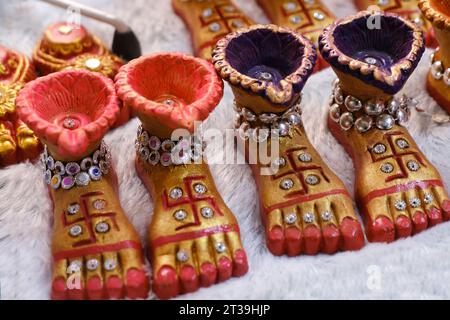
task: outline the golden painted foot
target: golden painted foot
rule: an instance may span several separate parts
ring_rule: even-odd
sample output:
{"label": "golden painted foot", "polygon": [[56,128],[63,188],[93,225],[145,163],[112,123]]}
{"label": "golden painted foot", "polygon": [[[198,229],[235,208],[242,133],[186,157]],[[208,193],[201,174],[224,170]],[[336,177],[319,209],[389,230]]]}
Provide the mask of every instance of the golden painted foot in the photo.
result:
{"label": "golden painted foot", "polygon": [[17,144],[20,151],[21,157],[24,159],[33,159],[37,157],[42,150],[41,144],[31,129],[28,128],[22,121],[18,120],[16,124],[16,132]]}
{"label": "golden painted foot", "polygon": [[119,109],[112,81],[100,75],[86,71],[61,71],[29,83],[20,93],[17,99],[18,112],[23,120],[47,146],[42,159],[44,166],[44,179],[48,186],[53,204],[54,218],[52,249],[53,258],[52,299],[72,299],[145,298],[148,294],[148,280],[144,271],[142,250],[138,235],[127,219],[119,202],[117,177],[111,166],[111,156],[107,146],[101,140],[118,116]]}
{"label": "golden painted foot", "polygon": [[427,79],[427,88],[430,95],[437,101],[440,106],[450,113],[450,3],[439,0],[421,0],[419,5],[426,18],[431,22],[435,30],[437,40],[439,44],[439,48],[432,57],[432,63],[430,72]]}
{"label": "golden painted foot", "polygon": [[[320,41],[322,54],[333,67],[340,80],[335,82],[330,108],[328,123],[331,131],[353,159],[356,172],[355,186],[356,200],[365,218],[365,229],[370,242],[390,242],[396,239],[410,236],[450,218],[450,202],[440,175],[420,150],[406,129],[400,125],[408,120],[412,100],[405,97],[394,99],[393,95],[401,89],[423,54],[424,42],[420,29],[406,20],[387,14],[381,16],[383,28],[378,33],[366,32],[364,28],[369,12],[363,12],[357,15],[349,17],[332,25],[325,30]],[[398,56],[398,48],[403,48],[406,42],[411,43],[410,50]],[[351,51],[342,52],[340,48],[347,48],[348,35],[354,35],[351,42]],[[378,43],[389,43],[388,47],[379,47]],[[405,29],[401,35],[395,30]],[[371,50],[372,45],[378,50]]]}
{"label": "golden painted foot", "polygon": [[419,27],[420,27],[425,34],[428,47],[436,47],[437,44],[433,28],[431,24],[422,14],[420,10],[418,5],[421,0],[355,0],[355,5],[359,11],[369,10],[377,7],[382,10],[386,12],[390,12],[401,16],[411,21]]}
{"label": "golden painted foot", "polygon": [[[313,70],[316,57],[316,51],[311,42],[299,34],[284,28],[273,25],[266,26],[258,25],[231,34],[219,42],[214,52],[214,60],[215,66],[220,75],[231,84],[236,99],[237,123],[242,137],[247,137],[245,155],[252,166],[260,197],[262,219],[266,228],[268,249],[275,255],[287,254],[293,257],[302,253],[313,255],[320,252],[333,253],[339,250],[358,250],[364,245],[364,236],[352,206],[352,201],[342,182],[338,178],[325,164],[308,140],[301,124],[300,95],[304,84]],[[271,161],[262,158],[252,146],[261,138],[258,148],[264,148],[264,142],[268,141]],[[261,169],[269,169],[273,162],[279,166],[278,170],[269,174],[263,173]],[[274,52],[278,55],[266,57]],[[274,135],[273,129],[280,137]],[[272,60],[274,64],[266,64]]]}
{"label": "golden painted foot", "polygon": [[[136,144],[138,156],[136,163],[138,173],[150,193],[154,203],[154,214],[149,229],[149,240],[150,256],[153,268],[153,290],[159,298],[166,299],[228,280],[231,276],[242,276],[248,272],[247,258],[240,239],[239,227],[235,218],[224,202],[215,185],[208,166],[202,162],[203,146],[200,141],[186,138],[194,131],[194,123],[205,119],[218,104],[223,94],[223,84],[210,63],[204,60],[177,53],[167,53],[143,57],[133,61],[121,69],[116,80],[116,88],[122,101],[131,107],[142,122],[143,127],[139,132]],[[182,128],[184,139],[180,140],[172,136],[172,131],[178,128]]]}
{"label": "golden painted foot", "polygon": [[[335,17],[323,3],[319,0],[258,0],[258,4],[262,7],[266,14],[272,22],[277,25],[286,27],[295,30],[303,35],[310,40],[316,45],[318,43],[318,39],[323,29],[334,21]],[[319,57],[315,70],[320,70],[329,67],[327,63]]]}
{"label": "golden painted foot", "polygon": [[12,124],[8,121],[0,121],[0,165],[5,166],[13,164],[16,162],[16,153],[17,147],[12,131]]}
{"label": "golden painted foot", "polygon": [[251,19],[244,14],[231,0],[210,0],[206,1],[188,0],[172,0],[173,9],[184,21],[192,36],[193,47],[195,55],[207,60],[211,60],[211,53],[214,46],[218,40],[227,34],[240,28],[248,26],[254,23]]}

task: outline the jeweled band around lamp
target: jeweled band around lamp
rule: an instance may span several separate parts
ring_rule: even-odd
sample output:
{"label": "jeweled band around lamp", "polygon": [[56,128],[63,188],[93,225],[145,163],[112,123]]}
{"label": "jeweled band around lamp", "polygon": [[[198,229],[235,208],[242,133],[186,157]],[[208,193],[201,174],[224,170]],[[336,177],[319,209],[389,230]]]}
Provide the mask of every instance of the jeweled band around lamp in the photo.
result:
{"label": "jeweled band around lamp", "polygon": [[427,81],[427,89],[430,94],[446,111],[450,113],[450,2],[441,0],[421,0],[419,5],[427,19],[433,24],[435,31],[437,40],[439,44],[439,48],[432,57],[432,66]]}
{"label": "jeweled band around lamp", "polygon": [[[145,298],[148,294],[148,280],[143,269],[143,257],[139,237],[127,219],[120,204],[118,196],[118,182],[112,164],[111,153],[102,138],[116,121],[119,114],[118,100],[111,80],[98,74],[82,70],[71,70],[58,72],[38,79],[29,83],[21,91],[17,99],[18,112],[25,123],[33,129],[46,147],[42,160],[44,169],[43,178],[49,190],[54,210],[54,222],[52,247],[53,263],[52,290],[51,295],[53,299],[92,299],[121,298],[125,296],[132,298]],[[78,275],[80,286],[74,285],[73,277]]]}
{"label": "jeweled band around lamp", "polygon": [[[166,299],[184,293],[196,291],[200,287],[208,287],[218,282],[226,281],[232,276],[243,276],[248,270],[247,258],[241,243],[239,229],[236,219],[226,205],[216,187],[208,166],[204,161],[203,145],[194,132],[194,122],[206,119],[222,98],[223,84],[216,74],[212,65],[205,60],[175,53],[162,53],[136,59],[122,68],[116,78],[116,89],[124,104],[129,105],[142,122],[136,142],[137,155],[136,166],[139,176],[147,188],[154,202],[154,214],[149,229],[149,238],[150,257],[153,269],[153,288],[158,297]],[[173,139],[171,136],[174,129],[184,129],[193,135],[192,139]]]}
{"label": "jeweled band around lamp", "polygon": [[33,133],[19,118],[16,113],[16,106],[15,99],[18,92],[26,82],[30,81],[36,78],[35,70],[30,61],[27,57],[21,54],[0,46],[0,166],[4,166],[13,164],[23,160],[36,158],[41,150],[41,145],[36,137]]}
{"label": "jeweled band around lamp", "polygon": [[404,18],[409,20],[422,29],[425,34],[427,47],[433,47],[433,48],[437,46],[435,35],[431,23],[422,15],[420,10],[418,6],[419,0],[355,0],[355,4],[358,10],[362,11],[367,10],[369,11],[373,8],[378,8],[383,11],[400,15]]}
{"label": "jeweled band around lamp", "polygon": [[[33,52],[33,62],[37,70],[41,75],[45,75],[66,69],[85,70],[96,72],[113,79],[124,62],[118,57],[111,53],[103,42],[99,38],[92,34],[83,25],[77,25],[65,22],[59,22],[47,27],[42,38],[38,42]],[[119,126],[128,121],[131,115],[128,109],[123,108],[115,126]]]}
{"label": "jeweled band around lamp", "polygon": [[352,206],[352,200],[343,184],[322,160],[320,156],[308,140],[301,121],[301,91],[314,68],[316,59],[316,49],[309,40],[294,31],[273,25],[256,25],[246,29],[241,29],[219,41],[213,52],[213,61],[216,69],[222,78],[230,83],[235,97],[236,125],[245,144],[245,155],[249,158],[249,139],[272,145],[272,140],[278,138],[262,133],[266,129],[274,129],[279,133],[279,158],[273,159],[279,170],[270,175],[261,174],[261,169],[267,167],[258,157],[257,163],[251,165],[259,192],[261,213],[266,230],[268,248],[275,255],[284,255],[295,256],[303,253],[311,255],[322,252],[331,254],[339,250],[358,250],[364,245],[364,237]]}
{"label": "jeweled band around lamp", "polygon": [[368,240],[376,242],[389,242],[398,238],[410,236],[450,218],[450,203],[440,175],[420,150],[406,128],[401,125],[409,119],[409,106],[413,100],[404,96],[399,98],[394,97],[402,88],[416,67],[424,51],[425,43],[422,31],[414,24],[394,14],[376,13],[381,22],[381,29],[368,28],[368,20],[373,13],[369,12],[362,12],[356,15],[339,20],[324,30],[319,42],[322,55],[330,64],[339,78],[334,85],[330,106],[328,124],[331,131],[353,159],[356,172],[355,186],[356,200],[364,216]]}

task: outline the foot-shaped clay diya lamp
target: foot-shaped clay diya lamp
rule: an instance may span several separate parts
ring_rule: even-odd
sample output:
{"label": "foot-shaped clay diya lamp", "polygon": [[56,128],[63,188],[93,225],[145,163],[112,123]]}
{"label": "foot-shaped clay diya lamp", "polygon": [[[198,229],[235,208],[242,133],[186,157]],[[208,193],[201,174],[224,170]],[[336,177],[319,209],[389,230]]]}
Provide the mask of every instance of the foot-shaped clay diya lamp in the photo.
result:
{"label": "foot-shaped clay diya lamp", "polygon": [[[37,44],[33,53],[33,62],[37,70],[41,75],[45,75],[66,69],[81,69],[99,73],[113,79],[124,62],[118,57],[109,52],[107,48],[100,39],[93,35],[84,27],[64,22],[60,22],[49,26],[44,32],[42,39]],[[125,107],[121,112],[118,122],[115,126],[118,126],[128,121],[130,117],[130,111]]]}
{"label": "foot-shaped clay diya lamp", "polygon": [[119,108],[113,82],[109,79],[98,74],[82,70],[68,70],[45,76],[26,85],[17,98],[18,111],[23,121],[33,129],[46,147],[43,157],[44,179],[49,189],[54,209],[54,231],[52,249],[54,263],[53,270],[52,299],[88,299],[121,298],[125,296],[131,298],[145,298],[148,293],[148,281],[143,268],[143,256],[139,237],[127,219],[119,202],[117,177],[112,167],[110,150],[102,140],[119,115]]}
{"label": "foot-shaped clay diya lamp", "polygon": [[421,27],[426,36],[426,40],[427,46],[432,47],[437,47],[434,31],[431,24],[426,20],[420,11],[418,4],[420,0],[355,0],[355,4],[358,10],[362,11],[366,10],[371,11],[371,8],[379,7],[382,11],[394,13],[399,15],[411,21],[419,27]]}
{"label": "foot-shaped clay diya lamp", "polygon": [[368,239],[373,242],[389,242],[398,238],[410,236],[450,218],[450,202],[444,189],[444,185],[438,172],[422,153],[407,130],[401,124],[408,120],[412,99],[405,97],[393,97],[403,86],[417,65],[424,51],[424,42],[423,33],[416,25],[393,14],[381,13],[381,29],[367,29],[367,21],[372,13],[366,11],[339,21],[326,28],[320,39],[320,49],[323,56],[331,65],[339,78],[335,83],[331,101],[328,123],[331,131],[353,159],[356,172],[356,200],[364,217]]}
{"label": "foot-shaped clay diya lamp", "polygon": [[211,53],[213,48],[219,39],[231,32],[237,29],[251,25],[254,22],[248,17],[238,8],[234,4],[231,0],[172,0],[172,4],[175,12],[182,18],[191,33],[194,50],[195,55],[204,59],[211,60]]}
{"label": "foot-shaped clay diya lamp", "polygon": [[[260,196],[262,218],[266,228],[268,248],[275,255],[287,254],[293,257],[302,253],[313,255],[320,252],[333,253],[339,250],[358,250],[364,245],[364,237],[352,206],[352,200],[343,184],[323,161],[308,139],[301,122],[301,91],[306,81],[313,70],[316,59],[316,50],[310,41],[293,31],[273,25],[264,26],[258,25],[236,32],[219,41],[213,53],[213,61],[217,70],[224,79],[230,83],[234,93],[237,113],[236,126],[240,128],[240,136],[244,139],[249,136],[256,141],[261,142],[274,143],[260,130],[264,128],[279,129],[279,158],[274,160],[280,169],[272,175],[263,175],[261,169],[268,165],[261,162],[259,157],[252,167]],[[245,153],[248,159],[250,141],[247,141]]]}
{"label": "foot-shaped clay diya lamp", "polygon": [[37,157],[41,150],[41,145],[36,137],[33,133],[19,118],[16,113],[16,105],[15,100],[18,92],[26,82],[30,81],[36,78],[35,71],[28,58],[23,55],[0,46],[0,166],[10,165],[26,159],[33,159]]}
{"label": "foot-shaped clay diya lamp", "polygon": [[437,40],[440,47],[435,53],[432,59],[432,66],[427,81],[427,89],[430,94],[446,111],[450,113],[450,2],[445,0],[420,0],[420,6],[427,19],[432,23],[435,30]]}
{"label": "foot-shaped clay diya lamp", "polygon": [[142,122],[136,143],[137,150],[136,165],[140,177],[154,200],[154,214],[149,229],[149,243],[153,273],[153,289],[158,297],[165,299],[184,293],[196,291],[200,287],[208,287],[218,282],[222,282],[233,276],[243,276],[248,270],[246,254],[242,246],[237,221],[222,199],[215,185],[207,164],[202,162],[203,146],[195,136],[189,142],[188,138],[173,141],[171,136],[174,129],[183,128],[192,133],[194,128],[194,122],[204,120],[220,101],[223,93],[223,84],[216,74],[212,65],[205,60],[175,53],[163,53],[136,59],[121,69],[116,79],[116,88],[121,99],[133,109]]}
{"label": "foot-shaped clay diya lamp", "polygon": [[[332,23],[335,19],[334,15],[328,10],[321,0],[258,0],[259,5],[262,7],[266,14],[273,23],[277,25],[287,27],[300,33],[309,39],[316,45],[320,35],[325,27]],[[320,70],[329,66],[320,56],[316,64],[316,69]]]}

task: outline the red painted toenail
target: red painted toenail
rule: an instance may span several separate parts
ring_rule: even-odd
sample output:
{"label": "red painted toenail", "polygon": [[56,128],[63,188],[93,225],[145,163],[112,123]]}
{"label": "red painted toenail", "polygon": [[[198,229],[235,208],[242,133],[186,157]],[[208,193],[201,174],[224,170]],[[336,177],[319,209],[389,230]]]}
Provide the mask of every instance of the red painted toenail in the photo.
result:
{"label": "red painted toenail", "polygon": [[318,253],[320,249],[321,243],[321,232],[319,228],[315,226],[309,226],[305,229],[304,234],[304,244],[305,248],[304,252],[308,255],[314,255]]}
{"label": "red painted toenail", "polygon": [[426,229],[428,225],[427,217],[426,216],[423,212],[419,211],[417,211],[413,216],[414,230],[414,234],[416,234]]}
{"label": "red painted toenail", "polygon": [[185,293],[187,293],[197,291],[199,287],[199,279],[197,275],[196,270],[191,266],[183,266],[180,272],[180,278],[182,285],[184,294]]}
{"label": "red painted toenail", "polygon": [[123,298],[123,285],[122,280],[118,277],[116,276],[112,276],[107,280],[106,285],[106,290],[109,298],[112,299],[119,299]]}
{"label": "red painted toenail", "polygon": [[364,236],[361,225],[358,220],[350,218],[344,218],[340,225],[340,230],[342,237],[342,250],[358,250],[363,247],[365,243]]}
{"label": "red painted toenail", "polygon": [[386,217],[383,216],[376,219],[369,227],[368,237],[370,242],[391,242],[395,240],[395,228],[393,222]]}
{"label": "red painted toenail", "polygon": [[278,256],[283,255],[285,251],[284,242],[284,235],[282,227],[276,226],[269,231],[268,236],[268,248],[270,252],[274,255]]}
{"label": "red painted toenail", "polygon": [[409,218],[405,216],[399,216],[396,221],[396,229],[397,235],[396,233],[397,238],[405,238],[411,236],[412,230],[412,224]]}
{"label": "red painted toenail", "polygon": [[233,275],[234,276],[239,277],[245,275],[248,271],[248,263],[247,256],[244,250],[240,249],[235,252],[234,260]]}
{"label": "red painted toenail", "polygon": [[445,200],[442,205],[443,213],[443,217],[445,221],[446,221],[450,220],[450,202],[449,200]]}
{"label": "red painted toenail", "polygon": [[217,278],[217,270],[215,266],[211,263],[207,262],[208,263],[203,263],[200,269],[200,282],[202,287],[209,287],[215,283]]}
{"label": "red painted toenail", "polygon": [[302,245],[302,235],[300,230],[296,227],[290,227],[285,230],[286,247],[288,256],[297,256],[301,253]]}
{"label": "red painted toenail", "polygon": [[88,299],[91,300],[100,300],[104,299],[104,294],[102,280],[97,276],[96,276],[89,279],[87,285],[87,291]]}
{"label": "red painted toenail", "polygon": [[146,274],[143,270],[131,269],[127,272],[126,279],[126,285],[127,297],[133,299],[137,299],[141,298],[143,299],[147,298],[149,290],[149,283]]}
{"label": "red painted toenail", "polygon": [[232,263],[230,259],[225,257],[221,258],[218,264],[218,281],[221,282],[228,280],[232,275]]}
{"label": "red painted toenail", "polygon": [[58,278],[54,280],[52,284],[52,291],[51,298],[54,300],[67,300],[67,291],[66,282],[64,278]]}
{"label": "red painted toenail", "polygon": [[[68,289],[67,291],[69,300],[83,300],[87,299],[85,290],[84,285],[82,282],[78,282],[78,280],[73,280],[75,281],[71,283],[69,279],[67,285]],[[70,287],[74,286],[73,287],[73,288]]]}
{"label": "red painted toenail", "polygon": [[329,254],[335,253],[339,249],[340,233],[338,229],[335,225],[331,224],[324,226],[322,230],[323,236],[323,245],[322,252]]}
{"label": "red painted toenail", "polygon": [[158,298],[163,299],[169,299],[178,295],[180,291],[178,278],[176,271],[172,267],[164,266],[159,270],[154,279],[153,286],[154,291]]}
{"label": "red painted toenail", "polygon": [[442,222],[442,214],[441,210],[440,210],[435,207],[434,207],[426,213],[429,219],[429,224],[430,226],[434,226]]}

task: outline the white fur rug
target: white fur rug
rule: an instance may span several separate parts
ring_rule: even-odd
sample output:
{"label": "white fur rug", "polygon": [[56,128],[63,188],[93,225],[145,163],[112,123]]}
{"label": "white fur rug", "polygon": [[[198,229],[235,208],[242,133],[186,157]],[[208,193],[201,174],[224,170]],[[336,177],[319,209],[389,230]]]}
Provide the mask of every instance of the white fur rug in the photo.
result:
{"label": "white fur rug", "polygon": [[[244,277],[181,297],[181,299],[428,299],[450,298],[450,223],[443,224],[412,238],[389,244],[369,244],[359,252],[337,254],[333,256],[320,255],[315,257],[279,258],[273,257],[266,248],[264,235],[260,220],[256,190],[250,170],[246,166],[214,165],[212,169],[217,185],[227,203],[239,220],[245,248],[249,256],[250,272]],[[51,208],[39,167],[28,163],[0,170],[0,271],[1,299],[49,299],[50,271]],[[172,13],[169,0],[145,1],[95,0],[86,2],[123,17],[134,29],[141,40],[144,54],[163,50],[191,52],[189,36],[182,22]],[[311,77],[304,91],[304,123],[313,143],[328,163],[339,175],[351,191],[354,177],[352,163],[325,127],[326,104],[334,76],[329,69]],[[135,119],[126,126],[109,134],[106,139],[112,147],[115,164],[119,175],[122,205],[144,240],[146,226],[151,218],[151,203],[134,169],[133,143],[138,123]],[[45,26],[65,17],[64,12],[37,1],[18,1],[0,0],[0,40],[2,44],[29,54]],[[433,123],[428,115],[414,113],[408,127],[430,160],[438,167],[449,188],[450,184],[450,124],[439,126]],[[428,51],[421,64],[404,91],[417,97],[425,110],[444,113],[426,93],[425,80],[429,57]],[[208,120],[208,125],[223,128],[232,126],[232,94],[227,88],[224,100]],[[326,2],[339,17],[355,11],[351,0],[327,0]],[[268,22],[253,0],[238,0],[238,4],[258,22]],[[83,23],[106,41],[111,41],[113,32],[111,28],[84,18]]]}

